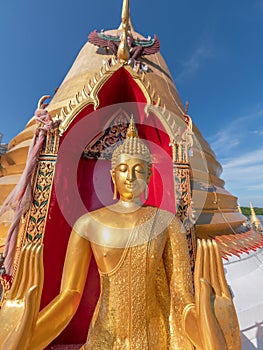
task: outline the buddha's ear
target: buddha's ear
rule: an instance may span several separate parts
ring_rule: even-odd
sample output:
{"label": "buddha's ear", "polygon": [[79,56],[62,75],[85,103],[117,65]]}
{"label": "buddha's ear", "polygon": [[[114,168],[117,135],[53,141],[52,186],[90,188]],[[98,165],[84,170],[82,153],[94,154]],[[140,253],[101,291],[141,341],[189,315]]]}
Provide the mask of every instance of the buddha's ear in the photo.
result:
{"label": "buddha's ear", "polygon": [[110,172],[114,188],[114,192],[113,197],[114,200],[117,199],[117,189],[115,177],[115,170],[110,170]]}
{"label": "buddha's ear", "polygon": [[152,174],[152,165],[150,164],[148,164],[148,170],[147,179],[146,180],[147,184],[149,184]]}
{"label": "buddha's ear", "polygon": [[110,170],[110,172],[113,183],[115,183],[115,170]]}

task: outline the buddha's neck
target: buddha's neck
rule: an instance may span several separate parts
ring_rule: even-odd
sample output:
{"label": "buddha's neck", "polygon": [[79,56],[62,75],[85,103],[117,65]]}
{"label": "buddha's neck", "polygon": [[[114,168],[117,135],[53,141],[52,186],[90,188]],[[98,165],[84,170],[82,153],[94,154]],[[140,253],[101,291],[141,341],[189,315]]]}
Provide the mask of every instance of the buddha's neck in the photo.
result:
{"label": "buddha's neck", "polygon": [[143,204],[141,200],[139,198],[138,200],[126,201],[120,199],[116,204],[116,207],[122,212],[133,212],[140,209],[141,208]]}

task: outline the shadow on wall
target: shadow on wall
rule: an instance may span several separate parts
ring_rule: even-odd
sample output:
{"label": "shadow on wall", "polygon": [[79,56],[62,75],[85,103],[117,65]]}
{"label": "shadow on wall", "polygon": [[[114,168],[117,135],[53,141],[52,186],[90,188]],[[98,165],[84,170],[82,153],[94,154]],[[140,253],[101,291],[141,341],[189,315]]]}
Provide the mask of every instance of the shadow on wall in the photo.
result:
{"label": "shadow on wall", "polygon": [[[245,329],[241,331],[242,349],[245,350],[263,350],[263,320],[261,323],[257,323],[253,326]],[[257,345],[254,345],[244,334],[244,333],[253,329],[257,327],[256,340]]]}

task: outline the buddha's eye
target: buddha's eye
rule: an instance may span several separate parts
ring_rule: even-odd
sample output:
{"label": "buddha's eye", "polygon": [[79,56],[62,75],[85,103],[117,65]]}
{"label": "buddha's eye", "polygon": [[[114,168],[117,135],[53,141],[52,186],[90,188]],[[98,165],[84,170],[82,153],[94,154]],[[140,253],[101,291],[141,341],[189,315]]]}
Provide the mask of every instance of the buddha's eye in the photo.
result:
{"label": "buddha's eye", "polygon": [[137,173],[144,174],[145,172],[145,171],[144,167],[143,167],[139,165],[137,166],[136,166],[135,170]]}
{"label": "buddha's eye", "polygon": [[119,164],[118,170],[121,172],[126,172],[128,168],[127,169],[127,165],[123,164],[121,164],[120,166]]}

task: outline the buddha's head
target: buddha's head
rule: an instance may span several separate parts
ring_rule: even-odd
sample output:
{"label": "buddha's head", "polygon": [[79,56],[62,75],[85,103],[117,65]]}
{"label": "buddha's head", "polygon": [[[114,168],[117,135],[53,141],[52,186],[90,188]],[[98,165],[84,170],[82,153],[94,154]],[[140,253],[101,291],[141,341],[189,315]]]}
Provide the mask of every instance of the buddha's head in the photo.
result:
{"label": "buddha's head", "polygon": [[146,200],[148,196],[148,185],[152,172],[151,170],[152,162],[150,151],[143,141],[139,139],[137,130],[136,129],[133,118],[131,118],[131,122],[127,131],[125,141],[114,150],[112,157],[112,165],[111,174],[114,187],[114,199],[118,198],[116,197],[119,192],[120,200],[125,201],[140,202],[142,193],[143,193]]}

